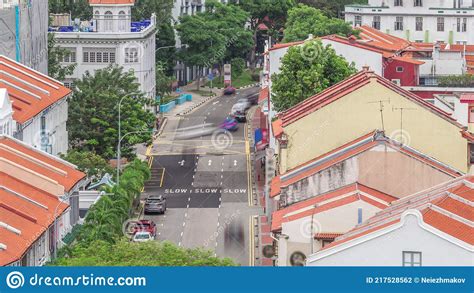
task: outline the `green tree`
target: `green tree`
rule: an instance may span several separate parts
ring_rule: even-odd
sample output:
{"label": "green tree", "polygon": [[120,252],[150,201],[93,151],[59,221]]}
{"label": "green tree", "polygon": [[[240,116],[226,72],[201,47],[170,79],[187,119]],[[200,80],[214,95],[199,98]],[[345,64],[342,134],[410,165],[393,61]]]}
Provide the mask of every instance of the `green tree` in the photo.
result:
{"label": "green tree", "polygon": [[163,22],[169,22],[171,18],[171,9],[173,8],[174,0],[136,0],[134,5],[132,9],[132,19],[136,20],[149,19],[153,13],[157,16],[157,23],[159,24]]}
{"label": "green tree", "polygon": [[86,173],[88,177],[96,176],[97,178],[101,178],[107,173],[111,174],[114,172],[107,161],[100,156],[92,152],[88,151],[80,151],[72,149],[66,154],[61,156],[62,158],[71,163],[76,165],[80,171],[82,171]]}
{"label": "green tree", "polygon": [[245,68],[245,61],[241,58],[234,58],[233,60],[232,58],[231,64],[232,76],[237,77],[239,77],[243,72]]}
{"label": "green tree", "polygon": [[271,36],[276,40],[280,40],[280,32],[284,26],[286,19],[288,10],[295,5],[295,0],[240,0],[238,5],[250,14],[248,21],[248,24],[252,33],[253,45],[249,54],[249,59],[251,68],[255,68],[256,58],[258,29],[259,25],[263,24],[268,27],[270,36]]}
{"label": "green tree", "polygon": [[341,17],[344,10],[345,5],[354,4],[366,4],[369,2],[366,0],[299,0],[298,2],[306,5],[311,6],[320,10],[328,17]]}
{"label": "green tree", "polygon": [[[191,16],[188,15],[181,18],[177,30],[183,43],[187,45],[181,52],[179,58],[187,64],[202,67],[211,67],[216,64],[220,63],[228,57],[235,55],[235,52],[244,52],[249,50],[251,46],[251,34],[245,27],[249,15],[244,11],[238,7],[233,5],[225,5],[212,1],[206,2],[206,12],[201,13]],[[197,85],[199,89],[200,84],[198,79]]]}
{"label": "green tree", "polygon": [[88,20],[92,18],[92,9],[89,4],[89,0],[73,0],[75,1],[67,0],[48,0],[49,8],[49,13],[70,13],[72,19],[79,18],[83,20]]}
{"label": "green tree", "polygon": [[142,243],[136,243],[123,239],[112,245],[105,241],[96,241],[85,244],[79,244],[69,251],[68,256],[57,260],[51,265],[64,266],[235,266],[236,264],[231,260],[227,258],[220,258],[214,257],[213,252],[197,248],[195,249],[188,249],[179,247],[174,244],[167,242],[158,242],[154,241]]}
{"label": "green tree", "polygon": [[318,93],[338,82],[343,80],[356,72],[354,65],[349,63],[342,57],[338,55],[329,45],[324,47],[320,40],[307,42],[302,46],[295,46],[290,48],[282,60],[281,72],[272,76],[273,88],[273,94],[272,99],[275,110],[279,112],[286,110],[309,97]]}
{"label": "green tree", "polygon": [[339,34],[347,36],[353,34],[357,35],[357,31],[352,29],[350,25],[343,20],[336,18],[330,18],[323,14],[320,10],[301,4],[291,9],[288,13],[288,18],[286,23],[286,27],[284,31],[284,42],[292,42],[307,39],[309,34],[311,34],[316,37],[320,36],[324,36],[332,34]]}
{"label": "green tree", "polygon": [[132,148],[135,144],[150,142],[151,138],[150,128],[152,129],[155,118],[152,113],[144,109],[145,104],[152,102],[139,93],[139,86],[133,72],[124,72],[121,67],[115,65],[95,71],[94,75],[87,72],[81,80],[76,81],[73,95],[69,102],[69,112],[68,127],[71,147],[81,151],[91,151],[107,159],[115,157],[118,140],[118,103],[126,95],[131,95],[123,99],[121,106],[121,113],[122,145],[121,151],[124,157],[133,157]]}
{"label": "green tree", "polygon": [[156,41],[156,63],[160,65],[160,68],[163,68],[166,76],[171,76],[174,72],[174,67],[176,64],[177,58],[176,54],[177,54],[175,46],[175,33],[170,21],[159,23]]}
{"label": "green tree", "polygon": [[55,79],[60,80],[60,81],[64,80],[66,76],[72,74],[77,64],[62,65],[61,60],[70,53],[67,49],[56,46],[56,41],[54,37],[54,33],[49,33],[48,36],[48,75]]}

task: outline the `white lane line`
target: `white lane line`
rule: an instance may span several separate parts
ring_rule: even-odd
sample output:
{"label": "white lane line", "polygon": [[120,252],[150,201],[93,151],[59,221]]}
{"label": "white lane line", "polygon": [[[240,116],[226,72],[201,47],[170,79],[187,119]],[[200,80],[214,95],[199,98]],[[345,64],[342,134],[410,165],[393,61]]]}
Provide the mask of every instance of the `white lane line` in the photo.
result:
{"label": "white lane line", "polygon": [[183,228],[185,226],[186,222],[183,222]]}
{"label": "white lane line", "polygon": [[183,236],[184,232],[181,232],[181,238]]}
{"label": "white lane line", "polygon": [[221,174],[221,180],[223,178],[223,174]]}
{"label": "white lane line", "polygon": [[178,246],[181,246],[181,242],[180,243],[179,241]]}
{"label": "white lane line", "polygon": [[187,208],[189,208],[189,204],[187,204]]}

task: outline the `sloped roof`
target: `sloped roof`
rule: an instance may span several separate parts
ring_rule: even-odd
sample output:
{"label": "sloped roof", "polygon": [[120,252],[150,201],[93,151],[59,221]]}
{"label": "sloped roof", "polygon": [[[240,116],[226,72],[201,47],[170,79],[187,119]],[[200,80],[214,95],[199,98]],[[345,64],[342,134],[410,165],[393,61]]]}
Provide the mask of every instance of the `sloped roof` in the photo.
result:
{"label": "sloped roof", "polygon": [[[382,144],[389,147],[414,159],[429,165],[436,169],[453,177],[461,177],[463,173],[448,166],[406,145],[401,146],[398,142],[385,136],[383,132],[375,130],[369,133],[326,153],[287,171],[286,173],[279,175],[280,185],[274,189],[279,191],[282,187],[286,187],[330,167],[334,165],[371,149]],[[272,196],[279,195],[272,192]]]}
{"label": "sloped roof", "polygon": [[59,184],[63,186],[65,190],[69,192],[76,184],[86,176],[83,172],[78,171],[75,166],[59,158],[46,153],[8,136],[0,136],[0,159],[4,159],[15,163],[45,177],[49,178],[55,181]]}
{"label": "sloped roof", "polygon": [[374,81],[418,104],[442,118],[461,128],[463,127],[453,119],[450,114],[427,102],[418,96],[408,91],[388,80],[376,74],[372,71],[365,69],[326,89],[320,93],[308,98],[282,113],[279,116],[282,122],[282,126],[284,127],[310,114],[339,99]]}
{"label": "sloped roof", "polygon": [[13,111],[14,109],[13,119],[19,123],[23,123],[34,117],[39,113],[58,101],[68,96],[72,91],[61,84],[61,83],[41,73],[25,66],[0,54],[0,87],[7,89],[11,100],[13,104]]}
{"label": "sloped roof", "polygon": [[387,207],[390,202],[398,199],[394,197],[359,183],[354,183],[349,185],[348,185],[300,202],[296,203],[273,213],[272,218],[272,231],[277,231],[281,229],[283,223],[292,221],[306,217],[352,203],[360,200],[368,203],[381,209]]}
{"label": "sloped roof", "polygon": [[416,210],[420,212],[424,223],[441,232],[449,235],[467,244],[474,245],[474,227],[471,225],[474,220],[474,191],[473,176],[464,176],[451,181],[417,193],[394,202],[388,207],[381,211],[365,222],[352,230],[339,237],[332,243],[324,247],[321,251],[326,251],[341,245],[355,240],[383,229],[394,225],[400,223],[403,214],[408,211],[412,210]]}

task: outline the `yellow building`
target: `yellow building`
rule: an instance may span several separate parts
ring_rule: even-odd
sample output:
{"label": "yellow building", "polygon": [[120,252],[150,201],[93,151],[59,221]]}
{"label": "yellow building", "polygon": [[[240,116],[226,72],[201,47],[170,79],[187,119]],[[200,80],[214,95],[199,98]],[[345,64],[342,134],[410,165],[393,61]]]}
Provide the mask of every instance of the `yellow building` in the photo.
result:
{"label": "yellow building", "polygon": [[470,164],[468,135],[464,128],[448,114],[417,96],[366,69],[314,96],[309,98],[279,115],[279,119],[272,123],[273,134],[278,138],[277,151],[280,174],[312,159],[337,148],[375,129],[383,130],[388,137],[401,143],[409,146],[463,173],[469,172]]}

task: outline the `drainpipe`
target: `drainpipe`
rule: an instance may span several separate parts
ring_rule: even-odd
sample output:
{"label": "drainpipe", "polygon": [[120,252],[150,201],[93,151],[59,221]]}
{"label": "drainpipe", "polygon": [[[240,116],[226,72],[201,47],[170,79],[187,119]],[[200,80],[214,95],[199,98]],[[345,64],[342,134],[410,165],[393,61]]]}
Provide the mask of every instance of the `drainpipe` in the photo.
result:
{"label": "drainpipe", "polygon": [[16,61],[19,62],[20,62],[21,58],[20,43],[20,9],[19,5],[16,5],[15,8],[15,37],[16,57]]}

